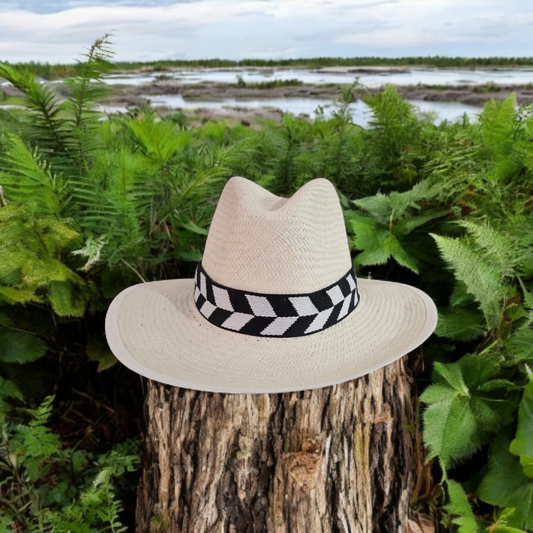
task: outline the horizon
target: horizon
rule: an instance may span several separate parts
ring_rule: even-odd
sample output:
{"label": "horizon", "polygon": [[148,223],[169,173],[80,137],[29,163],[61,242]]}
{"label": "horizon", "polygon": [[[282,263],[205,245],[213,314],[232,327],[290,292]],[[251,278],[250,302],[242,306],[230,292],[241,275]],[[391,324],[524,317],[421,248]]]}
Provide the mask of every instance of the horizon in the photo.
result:
{"label": "horizon", "polygon": [[[244,67],[260,67],[264,65],[247,65],[243,63],[270,63],[277,67],[280,62],[296,63],[300,61],[305,62],[335,60],[346,62],[352,60],[379,60],[383,64],[374,64],[368,63],[357,65],[345,65],[337,64],[325,65],[324,68],[346,66],[346,68],[368,68],[394,66],[401,67],[422,66],[423,64],[420,60],[431,60],[440,59],[445,61],[456,60],[465,60],[474,64],[478,61],[496,61],[501,60],[506,61],[527,62],[527,66],[533,62],[533,56],[481,56],[477,57],[459,56],[401,56],[397,57],[375,56],[351,56],[343,57],[323,56],[317,57],[292,57],[277,59],[269,59],[250,57],[239,59],[232,59],[221,57],[202,57],[187,59],[156,59],[148,61],[131,60],[127,61],[118,61],[111,58],[110,62],[115,65],[126,65],[137,64],[149,66],[160,63],[192,63],[213,62],[242,63]],[[9,64],[50,64],[50,66],[72,66],[77,63],[76,58],[69,62],[54,63],[33,60],[12,62],[3,60],[0,56],[0,61]],[[405,61],[412,59],[417,60],[416,62],[399,65],[393,64],[399,61]],[[388,60],[392,61],[390,65],[386,64]],[[230,67],[235,65],[227,65]]]}
{"label": "horizon", "polygon": [[235,61],[251,58],[276,61],[291,58],[305,59],[323,57],[376,57],[394,59],[408,57],[524,57],[533,24],[533,5],[517,0],[510,0],[502,6],[500,0],[473,0],[466,5],[460,0],[303,0],[114,0],[107,2],[100,0],[8,0],[0,5],[0,58],[11,63],[34,62],[57,64],[73,64],[96,39],[107,33],[112,34],[115,63],[228,58]]}

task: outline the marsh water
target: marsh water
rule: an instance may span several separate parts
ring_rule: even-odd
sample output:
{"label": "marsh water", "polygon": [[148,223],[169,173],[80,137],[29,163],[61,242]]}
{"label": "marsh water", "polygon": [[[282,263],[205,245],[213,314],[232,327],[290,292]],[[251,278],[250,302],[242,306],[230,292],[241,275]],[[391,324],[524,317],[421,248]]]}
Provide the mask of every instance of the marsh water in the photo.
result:
{"label": "marsh water", "polygon": [[[166,81],[186,85],[226,83],[236,83],[239,77],[246,83],[266,82],[276,80],[299,80],[306,84],[322,85],[329,84],[351,84],[357,79],[364,87],[375,88],[388,84],[401,85],[426,85],[447,87],[452,88],[459,85],[475,86],[491,83],[498,85],[521,85],[533,83],[533,68],[449,69],[425,68],[336,68],[315,69],[273,68],[186,69],[146,73],[120,74],[107,77],[107,84],[140,85],[158,81]],[[264,107],[274,107],[297,115],[304,114],[313,117],[321,110],[327,116],[333,112],[335,108],[332,101],[313,98],[264,98],[255,100],[229,99],[217,101],[185,100],[181,95],[164,95],[148,96],[153,105],[179,109],[189,109],[204,108],[220,110],[226,108],[243,108],[254,109]],[[444,120],[455,121],[465,114],[474,119],[482,108],[457,102],[420,101],[411,102],[420,113],[430,113],[435,123]],[[370,116],[368,107],[360,100],[350,106],[355,124],[367,126]],[[108,108],[110,112],[121,108]]]}
{"label": "marsh water", "polygon": [[[472,87],[491,83],[500,86],[515,86],[533,84],[533,68],[440,69],[436,68],[371,67],[359,68],[334,67],[317,69],[271,68],[182,69],[148,72],[120,73],[106,77],[104,81],[109,85],[137,86],[142,91],[142,85],[161,81],[184,86],[227,84],[237,83],[239,77],[246,84],[279,80],[297,80],[310,85],[342,84],[349,85],[357,79],[360,84],[373,89],[389,84],[400,86],[429,86],[453,89],[454,85]],[[216,101],[198,99],[188,100],[177,94],[145,95],[154,105],[174,109],[195,109],[202,108],[221,110],[229,108],[245,109],[274,108],[298,115],[302,114],[314,117],[320,112],[329,117],[335,110],[335,104],[330,100],[309,97],[241,99],[229,98]],[[411,100],[419,114],[429,113],[434,122],[459,120],[465,113],[473,120],[483,108],[454,101]],[[350,106],[354,122],[365,127],[371,118],[368,106],[359,100]],[[127,108],[116,106],[105,106],[105,112],[124,112]]]}
{"label": "marsh water", "polygon": [[[324,100],[312,98],[286,98],[251,100],[244,100],[230,99],[213,102],[192,101],[186,100],[180,95],[165,95],[161,96],[149,96],[153,106],[162,106],[177,109],[193,109],[202,108],[220,110],[225,108],[234,109],[259,109],[265,107],[272,107],[298,115],[303,114],[314,118],[319,113],[323,112],[325,116],[330,116],[336,109],[335,104],[329,100]],[[475,118],[476,114],[480,112],[481,108],[456,102],[445,102],[411,101],[419,114],[430,113],[432,118],[436,123],[444,120],[453,121],[457,120],[465,113],[471,118]],[[369,107],[363,102],[359,100],[349,107],[354,123],[364,127],[368,125],[371,115]],[[116,111],[126,112],[126,108],[117,108],[107,107],[108,112]]]}
{"label": "marsh water", "polygon": [[533,68],[472,69],[400,68],[383,68],[377,67],[360,69],[354,68],[294,69],[201,69],[181,70],[173,72],[155,72],[147,74],[114,75],[107,78],[107,84],[132,84],[147,83],[162,78],[176,80],[187,84],[214,83],[235,83],[239,75],[245,83],[264,82],[274,80],[284,80],[297,79],[307,84],[351,84],[357,77],[362,84],[372,89],[389,83],[396,85],[440,85],[453,87],[455,85],[479,85],[492,82],[499,85],[517,85],[533,83]]}

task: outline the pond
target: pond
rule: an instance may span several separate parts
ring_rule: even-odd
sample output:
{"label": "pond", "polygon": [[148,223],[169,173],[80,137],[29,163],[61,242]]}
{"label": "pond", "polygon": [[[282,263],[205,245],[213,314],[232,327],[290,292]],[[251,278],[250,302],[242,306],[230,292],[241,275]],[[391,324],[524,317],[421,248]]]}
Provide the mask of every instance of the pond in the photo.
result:
{"label": "pond", "polygon": [[500,85],[519,85],[533,83],[533,68],[471,69],[439,69],[435,68],[387,69],[379,68],[359,70],[355,68],[337,68],[326,69],[194,69],[171,72],[156,72],[148,74],[120,74],[109,76],[105,82],[111,84],[131,84],[149,83],[161,76],[188,84],[198,84],[207,82],[218,83],[235,83],[239,75],[247,83],[281,80],[297,79],[307,84],[350,84],[358,77],[361,84],[371,88],[379,87],[386,84],[403,85],[441,85],[445,86],[464,85],[479,85],[491,82]]}
{"label": "pond", "polygon": [[[330,116],[337,109],[330,100],[326,100],[306,98],[285,98],[254,100],[250,101],[231,99],[215,102],[209,101],[192,101],[186,100],[180,95],[147,96],[154,107],[167,107],[175,109],[192,109],[203,108],[221,110],[235,108],[258,109],[262,107],[273,107],[297,115],[304,114],[314,118],[318,109],[322,108],[326,116]],[[436,115],[432,119],[437,123],[444,120],[453,121],[457,120],[465,113],[474,120],[481,108],[454,102],[411,101],[411,102],[420,113],[432,112]],[[366,127],[371,117],[370,108],[363,102],[359,100],[349,107],[355,124]],[[109,112],[119,111],[124,112],[126,108],[108,107],[104,108]]]}

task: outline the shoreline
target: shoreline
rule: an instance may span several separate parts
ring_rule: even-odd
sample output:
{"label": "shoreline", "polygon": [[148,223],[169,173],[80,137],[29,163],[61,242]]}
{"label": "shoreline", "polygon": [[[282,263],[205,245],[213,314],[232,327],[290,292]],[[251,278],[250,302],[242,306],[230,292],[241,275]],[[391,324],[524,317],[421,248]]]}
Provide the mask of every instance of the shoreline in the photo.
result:
{"label": "shoreline", "polygon": [[[337,101],[342,93],[344,86],[337,84],[318,85],[308,84],[262,89],[251,87],[240,87],[235,84],[208,82],[197,84],[185,84],[172,80],[157,80],[150,83],[134,85],[113,85],[114,94],[103,102],[105,105],[118,106],[141,105],[151,97],[178,95],[187,101],[210,102],[224,101],[232,99],[240,101],[256,101],[289,98],[323,99]],[[403,99],[439,102],[456,102],[481,108],[486,103],[491,100],[505,100],[512,92],[516,94],[517,104],[521,106],[533,103],[533,84],[515,85],[498,85],[492,83],[483,85],[428,86],[424,85],[395,85],[396,89]],[[367,88],[359,85],[353,92],[354,98],[360,99],[366,95],[374,95],[380,92],[383,88]]]}

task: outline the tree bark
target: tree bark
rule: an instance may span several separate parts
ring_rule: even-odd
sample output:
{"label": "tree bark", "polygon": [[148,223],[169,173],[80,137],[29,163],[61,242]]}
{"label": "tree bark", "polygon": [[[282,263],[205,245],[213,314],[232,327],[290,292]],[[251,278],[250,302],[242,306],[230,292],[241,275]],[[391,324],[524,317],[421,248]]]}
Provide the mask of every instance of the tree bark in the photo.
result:
{"label": "tree bark", "polygon": [[147,426],[144,466],[138,492],[136,533],[406,533],[413,473],[415,415],[413,411],[414,381],[403,358],[366,376],[334,386],[302,392],[276,394],[238,395],[201,392],[168,386],[149,380],[146,400]]}

